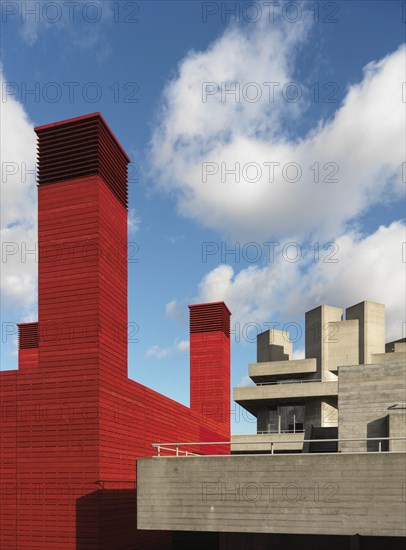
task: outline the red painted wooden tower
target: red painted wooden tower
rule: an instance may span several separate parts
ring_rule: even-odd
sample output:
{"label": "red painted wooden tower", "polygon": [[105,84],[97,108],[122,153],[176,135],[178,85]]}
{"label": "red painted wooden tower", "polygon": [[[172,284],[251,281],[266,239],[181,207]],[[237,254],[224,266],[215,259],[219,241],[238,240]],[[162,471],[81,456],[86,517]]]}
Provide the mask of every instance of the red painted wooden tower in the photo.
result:
{"label": "red painted wooden tower", "polygon": [[[223,302],[190,306],[190,333],[191,407],[186,407],[128,378],[127,371],[127,166],[129,159],[100,114],[94,114],[35,128],[38,138],[38,221],[39,255],[38,323],[19,324],[19,370],[0,373],[1,421],[0,425],[1,481],[0,524],[0,549],[5,550],[29,550],[158,549],[171,548],[172,533],[136,531],[136,458],[154,454],[151,443],[169,441],[230,441],[230,313]],[[211,446],[202,447],[197,452],[207,452]],[[229,452],[212,448],[211,452]]]}

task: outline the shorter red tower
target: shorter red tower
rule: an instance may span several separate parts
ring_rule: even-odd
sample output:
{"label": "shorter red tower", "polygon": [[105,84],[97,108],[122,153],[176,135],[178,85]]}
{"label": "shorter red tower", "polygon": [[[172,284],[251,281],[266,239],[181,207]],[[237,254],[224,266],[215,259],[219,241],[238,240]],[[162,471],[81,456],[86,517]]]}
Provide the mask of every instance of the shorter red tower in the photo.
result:
{"label": "shorter red tower", "polygon": [[[227,433],[230,430],[230,312],[224,302],[216,302],[206,304],[190,305],[190,402],[191,410],[206,417],[221,423]],[[205,430],[201,435],[202,441],[209,441],[213,435]]]}
{"label": "shorter red tower", "polygon": [[[129,160],[101,115],[93,114],[36,128],[39,139],[39,322],[19,325],[19,370],[0,373],[1,420],[0,425],[1,504],[0,509],[0,550],[126,550],[171,549],[171,532],[141,532],[136,527],[136,458],[154,455],[151,443],[197,441],[229,441],[230,366],[229,311],[223,303],[191,305],[191,408],[186,407],[132,380],[127,377],[127,166]],[[228,448],[215,449],[202,445],[201,453],[229,452]]]}

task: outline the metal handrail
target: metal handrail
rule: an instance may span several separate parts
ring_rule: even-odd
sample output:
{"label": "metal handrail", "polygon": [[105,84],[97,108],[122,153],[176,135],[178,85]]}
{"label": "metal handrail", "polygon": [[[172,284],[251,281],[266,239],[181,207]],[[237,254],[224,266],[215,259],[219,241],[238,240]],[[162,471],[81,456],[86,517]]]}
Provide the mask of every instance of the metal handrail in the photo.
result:
{"label": "metal handrail", "polygon": [[[152,447],[157,449],[158,455],[156,456],[161,457],[160,450],[170,450],[169,447],[176,452],[176,456],[179,456],[179,447],[184,446],[220,445],[242,445],[240,444],[248,445],[269,444],[271,447],[271,454],[274,454],[274,446],[283,443],[290,443],[288,444],[297,443],[318,443],[322,442],[326,443],[333,442],[341,442],[378,441],[378,452],[382,452],[382,441],[406,440],[405,436],[401,437],[392,437],[350,438],[313,439],[306,439],[282,441],[253,441],[235,442],[231,441],[215,442],[196,442],[174,443],[151,444]],[[185,456],[202,456],[197,453],[193,453],[187,450]]]}
{"label": "metal handrail", "polygon": [[[307,379],[299,380],[301,379],[293,380],[289,380],[289,379],[277,381],[267,382],[255,382],[255,385],[247,386],[240,385],[235,387],[241,388],[250,387],[269,385],[283,385],[314,382],[321,382],[324,380],[317,378],[318,379],[313,378],[315,379]],[[336,380],[327,380],[324,382],[336,382]]]}
{"label": "metal handrail", "polygon": [[[291,434],[300,433],[305,433],[305,429],[299,430],[300,429],[290,430],[283,430],[281,429],[280,431],[276,430],[270,431],[259,431],[258,430],[257,435],[276,434],[288,434],[293,433]],[[237,435],[244,435],[242,434],[234,434]]]}
{"label": "metal handrail", "polygon": [[150,446],[157,447],[158,447],[158,452],[160,452],[160,450],[166,450],[172,452],[176,452],[176,456],[179,456],[179,453],[184,453],[184,456],[201,456],[196,453],[191,453],[193,452],[180,450],[179,449],[177,445],[175,449],[172,447],[168,447],[161,445],[150,444],[152,445]]}

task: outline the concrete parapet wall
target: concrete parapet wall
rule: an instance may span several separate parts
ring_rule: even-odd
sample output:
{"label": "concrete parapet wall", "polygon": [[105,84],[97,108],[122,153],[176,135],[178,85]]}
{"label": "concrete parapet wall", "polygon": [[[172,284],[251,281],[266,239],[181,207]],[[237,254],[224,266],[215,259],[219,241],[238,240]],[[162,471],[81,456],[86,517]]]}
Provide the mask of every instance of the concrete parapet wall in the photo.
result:
{"label": "concrete parapet wall", "polygon": [[271,446],[270,441],[274,442],[273,447],[273,451],[302,451],[303,445],[304,433],[300,432],[298,433],[286,433],[280,434],[276,433],[260,434],[253,434],[233,435],[231,439],[232,443],[231,448],[231,452],[239,452],[252,453],[260,451],[266,453],[271,453]]}
{"label": "concrete parapet wall", "polygon": [[142,529],[165,530],[269,533],[381,536],[406,536],[404,520],[406,512],[405,490],[406,476],[405,453],[377,453],[292,455],[264,455],[212,457],[166,458],[141,459],[137,460],[138,496],[138,527]]}
{"label": "concrete parapet wall", "polygon": [[371,360],[372,364],[381,363],[401,363],[406,364],[406,351],[395,351],[395,352],[375,354],[371,354]]}

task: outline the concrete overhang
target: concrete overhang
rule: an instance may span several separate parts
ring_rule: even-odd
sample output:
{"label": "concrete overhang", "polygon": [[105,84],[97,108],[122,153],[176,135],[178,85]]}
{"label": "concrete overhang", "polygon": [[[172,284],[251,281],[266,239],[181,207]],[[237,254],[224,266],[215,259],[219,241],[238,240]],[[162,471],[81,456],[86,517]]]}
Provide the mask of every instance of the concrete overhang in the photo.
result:
{"label": "concrete overhang", "polygon": [[249,365],[249,377],[255,382],[264,382],[275,377],[283,376],[287,378],[292,377],[296,377],[299,375],[314,374],[317,370],[317,366],[315,357],[310,359],[304,359],[284,361],[278,361],[254,363]]}
{"label": "concrete overhang", "polygon": [[338,393],[338,381],[328,381],[326,382],[313,382],[295,383],[273,384],[256,386],[238,387],[234,388],[233,399],[239,404],[255,416],[259,410],[268,405],[287,404],[293,401],[297,401],[304,402],[316,398],[325,398],[337,397]]}

